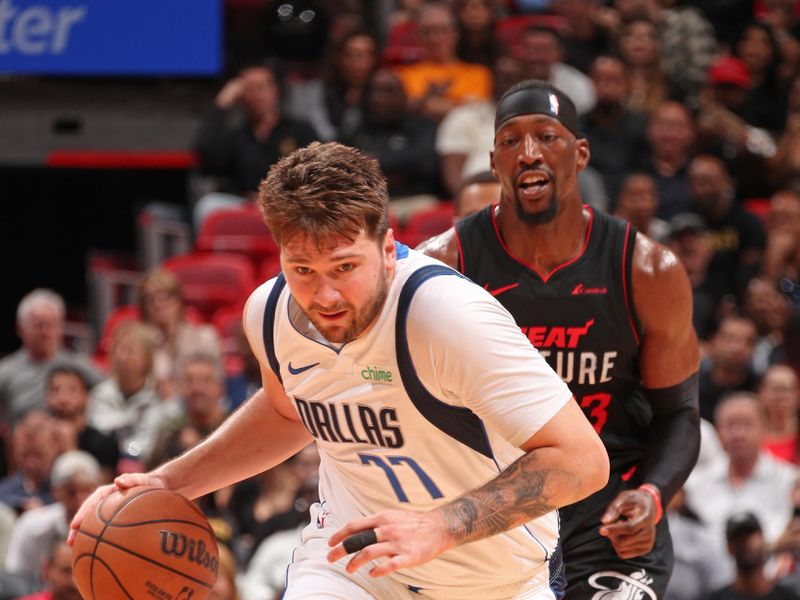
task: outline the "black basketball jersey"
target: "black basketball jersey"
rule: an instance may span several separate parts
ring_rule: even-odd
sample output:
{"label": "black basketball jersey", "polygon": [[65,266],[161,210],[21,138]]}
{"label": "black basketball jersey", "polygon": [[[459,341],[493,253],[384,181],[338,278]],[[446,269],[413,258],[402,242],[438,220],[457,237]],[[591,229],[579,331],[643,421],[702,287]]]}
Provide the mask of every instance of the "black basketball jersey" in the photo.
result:
{"label": "black basketball jersey", "polygon": [[486,289],[506,307],[532,343],[567,384],[607,448],[613,472],[627,471],[636,465],[641,458],[652,412],[642,393],[638,362],[639,328],[632,301],[631,282],[632,259],[636,230],[623,221],[587,207],[591,214],[584,249],[577,258],[558,267],[545,276],[511,255],[500,236],[492,206],[456,223],[459,252],[459,269],[468,277]]}

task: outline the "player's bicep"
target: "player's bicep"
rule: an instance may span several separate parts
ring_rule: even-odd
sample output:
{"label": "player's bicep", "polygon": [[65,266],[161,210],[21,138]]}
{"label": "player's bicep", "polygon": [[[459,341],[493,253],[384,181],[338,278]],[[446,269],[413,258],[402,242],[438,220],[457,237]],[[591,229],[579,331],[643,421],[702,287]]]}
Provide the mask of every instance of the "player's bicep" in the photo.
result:
{"label": "player's bicep", "polygon": [[640,344],[640,371],[645,388],[662,388],[679,384],[699,369],[699,348],[692,320],[692,290],[685,270],[673,253],[663,247],[645,238],[642,243],[637,243],[634,260],[633,279],[633,298],[642,329]]}
{"label": "player's bicep", "polygon": [[271,368],[261,365],[262,386],[266,394],[266,398],[279,414],[290,420],[296,421],[300,421],[298,414],[294,407],[282,384]]}

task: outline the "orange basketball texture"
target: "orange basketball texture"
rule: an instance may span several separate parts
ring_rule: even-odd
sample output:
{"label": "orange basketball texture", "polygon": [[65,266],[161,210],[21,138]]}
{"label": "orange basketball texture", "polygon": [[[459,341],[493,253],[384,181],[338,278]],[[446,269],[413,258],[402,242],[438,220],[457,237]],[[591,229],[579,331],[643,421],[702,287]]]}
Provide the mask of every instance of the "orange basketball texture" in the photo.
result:
{"label": "orange basketball texture", "polygon": [[204,600],[209,596],[217,577],[219,563],[217,543],[213,530],[202,512],[189,500],[174,492],[155,487],[141,486],[110,494],[84,520],[77,534],[72,550],[73,574],[79,591],[86,600],[128,599],[133,600]]}

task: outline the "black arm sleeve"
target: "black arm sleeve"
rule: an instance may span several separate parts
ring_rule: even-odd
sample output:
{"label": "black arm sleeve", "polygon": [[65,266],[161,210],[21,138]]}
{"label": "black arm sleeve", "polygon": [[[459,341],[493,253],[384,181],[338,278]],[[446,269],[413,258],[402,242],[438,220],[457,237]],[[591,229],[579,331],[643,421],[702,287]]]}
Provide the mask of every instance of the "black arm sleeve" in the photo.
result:
{"label": "black arm sleeve", "polygon": [[695,373],[681,383],[665,388],[645,389],[645,394],[653,410],[653,419],[650,430],[648,446],[641,473],[643,483],[655,484],[661,493],[663,508],[667,505],[676,492],[680,489],[696,464],[700,447],[700,420],[698,406],[698,374]]}

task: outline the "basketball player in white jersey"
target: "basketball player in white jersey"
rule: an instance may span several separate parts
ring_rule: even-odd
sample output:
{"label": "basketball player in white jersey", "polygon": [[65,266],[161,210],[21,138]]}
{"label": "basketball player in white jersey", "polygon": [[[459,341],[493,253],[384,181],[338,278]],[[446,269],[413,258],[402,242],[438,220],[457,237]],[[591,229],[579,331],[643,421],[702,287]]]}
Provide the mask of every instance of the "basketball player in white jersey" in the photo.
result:
{"label": "basketball player in white jersey", "polygon": [[281,249],[282,274],[255,289],[244,311],[245,331],[262,368],[263,388],[198,446],[147,474],[127,474],[95,492],[73,519],[71,539],[85,514],[116,488],[158,484],[192,499],[269,469],[315,440],[320,452],[320,499],[288,571],[285,600],[331,598],[345,600],[424,598],[557,600],[563,587],[556,509],[594,493],[608,481],[608,457],[599,439],[560,378],[547,365],[501,305],[485,291],[441,263],[396,243],[389,228],[387,187],[376,162],[353,149],[334,143],[314,143],[277,162],[261,185],[259,199],[267,224]]}

